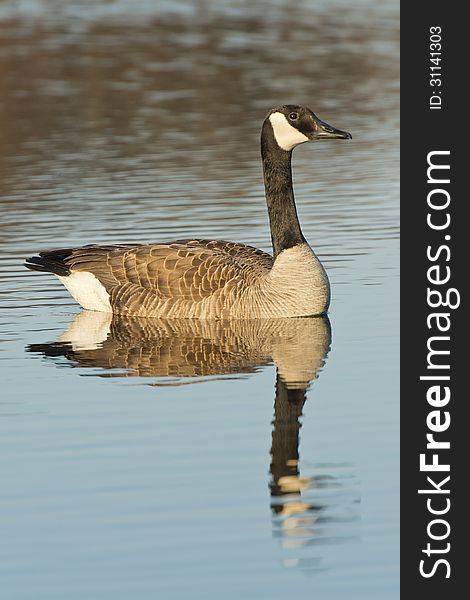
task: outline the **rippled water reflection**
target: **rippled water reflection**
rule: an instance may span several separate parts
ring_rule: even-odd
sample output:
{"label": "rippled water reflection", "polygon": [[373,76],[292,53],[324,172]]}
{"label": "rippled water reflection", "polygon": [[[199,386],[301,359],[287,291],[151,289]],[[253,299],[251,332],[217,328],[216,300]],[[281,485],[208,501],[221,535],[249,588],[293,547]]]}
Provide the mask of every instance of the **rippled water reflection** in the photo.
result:
{"label": "rippled water reflection", "polygon": [[[398,593],[398,411],[397,407],[398,247],[398,5],[394,2],[209,2],[45,1],[0,2],[0,200],[2,218],[0,290],[4,301],[0,324],[3,395],[0,407],[4,459],[0,505],[4,516],[2,578],[9,598],[237,598],[279,598],[296,593],[324,598],[395,598]],[[22,260],[43,248],[95,242],[142,242],[194,236],[233,239],[271,250],[258,148],[259,127],[268,108],[287,101],[309,104],[324,120],[353,133],[352,142],[312,144],[295,150],[294,179],[302,229],[327,268],[333,288],[330,323],[317,319],[241,324],[142,322],[82,312],[54,278],[25,271]]]}

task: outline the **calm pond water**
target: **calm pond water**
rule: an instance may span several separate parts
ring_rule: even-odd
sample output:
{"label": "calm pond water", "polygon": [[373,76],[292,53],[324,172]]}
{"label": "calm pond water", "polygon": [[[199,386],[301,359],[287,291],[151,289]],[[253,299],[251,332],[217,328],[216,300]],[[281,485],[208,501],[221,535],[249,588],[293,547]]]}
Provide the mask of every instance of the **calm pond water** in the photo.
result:
{"label": "calm pond water", "polygon": [[[123,0],[84,1],[27,0],[0,2],[0,63],[1,341],[2,397],[1,401],[0,580],[5,599],[172,599],[353,598],[381,600],[398,597],[398,128],[398,2],[365,0],[232,2]],[[23,259],[42,249],[88,243],[157,241],[192,236],[232,239],[270,250],[259,150],[259,128],[270,107],[287,102],[308,104],[325,121],[353,133],[352,141],[304,145],[294,152],[294,180],[302,229],[328,270],[334,293],[329,318],[243,323],[204,323],[111,319],[106,315],[82,312],[55,278],[23,269]]]}

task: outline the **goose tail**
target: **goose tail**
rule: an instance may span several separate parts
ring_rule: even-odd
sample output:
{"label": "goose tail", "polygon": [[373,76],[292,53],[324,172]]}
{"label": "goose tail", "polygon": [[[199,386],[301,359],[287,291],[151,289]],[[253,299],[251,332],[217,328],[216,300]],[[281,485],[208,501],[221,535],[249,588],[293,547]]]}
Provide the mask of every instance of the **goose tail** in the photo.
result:
{"label": "goose tail", "polygon": [[65,260],[71,253],[73,249],[63,249],[57,250],[40,252],[38,256],[34,256],[26,259],[24,266],[32,270],[43,272],[52,273],[59,276],[67,276],[71,273],[70,268],[66,265]]}

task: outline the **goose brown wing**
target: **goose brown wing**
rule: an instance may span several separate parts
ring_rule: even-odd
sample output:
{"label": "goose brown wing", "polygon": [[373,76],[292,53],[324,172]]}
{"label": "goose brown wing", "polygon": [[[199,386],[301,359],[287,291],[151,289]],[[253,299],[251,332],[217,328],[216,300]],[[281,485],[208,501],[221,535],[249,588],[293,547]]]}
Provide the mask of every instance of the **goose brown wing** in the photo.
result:
{"label": "goose brown wing", "polygon": [[248,286],[272,268],[273,258],[268,254],[250,246],[222,241],[192,240],[178,240],[171,243],[134,246],[92,246],[74,249],[63,261],[71,271],[85,271],[93,273],[104,286],[110,295],[111,304],[120,307],[128,314],[151,314],[155,308],[155,302],[165,303],[168,308],[176,301],[199,302],[221,290],[227,291],[235,286]]}

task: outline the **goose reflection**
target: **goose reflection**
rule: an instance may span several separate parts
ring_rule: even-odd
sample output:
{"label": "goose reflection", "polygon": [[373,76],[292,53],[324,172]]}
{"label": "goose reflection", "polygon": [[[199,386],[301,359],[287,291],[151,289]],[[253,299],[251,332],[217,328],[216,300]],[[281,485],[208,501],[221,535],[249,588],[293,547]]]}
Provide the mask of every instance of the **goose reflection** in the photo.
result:
{"label": "goose reflection", "polygon": [[[310,545],[317,535],[317,528],[329,499],[309,501],[303,499],[303,493],[312,498],[312,488],[328,487],[320,478],[302,477],[300,473],[299,446],[300,421],[309,386],[317,378],[326,358],[331,342],[331,329],[327,317],[262,320],[215,321],[126,318],[96,312],[82,311],[55,343],[29,345],[28,351],[54,358],[65,358],[71,367],[95,368],[94,374],[103,377],[156,377],[160,380],[149,385],[179,385],[186,382],[200,381],[202,377],[252,373],[273,362],[276,366],[276,376],[270,471],[271,510],[273,517],[274,535],[281,538],[283,548],[290,550]],[[298,564],[290,558],[286,566]]]}
{"label": "goose reflection", "polygon": [[162,377],[162,385],[171,378],[182,384],[185,378],[196,378],[210,376],[251,373],[272,362],[276,364],[278,376],[289,389],[306,389],[323,365],[331,340],[330,324],[327,317],[282,319],[236,320],[229,321],[178,319],[173,320],[133,318],[90,311],[83,311],[77,315],[68,328],[55,343],[29,345],[27,350],[50,357],[65,357],[72,367],[97,368],[95,375],[109,377]]}

